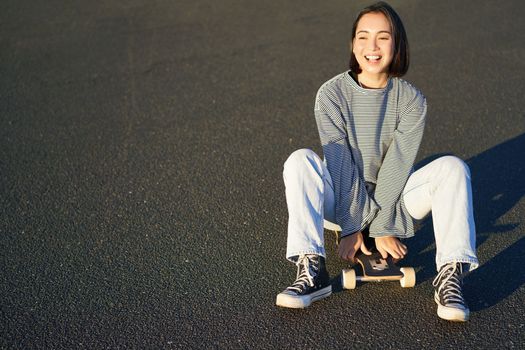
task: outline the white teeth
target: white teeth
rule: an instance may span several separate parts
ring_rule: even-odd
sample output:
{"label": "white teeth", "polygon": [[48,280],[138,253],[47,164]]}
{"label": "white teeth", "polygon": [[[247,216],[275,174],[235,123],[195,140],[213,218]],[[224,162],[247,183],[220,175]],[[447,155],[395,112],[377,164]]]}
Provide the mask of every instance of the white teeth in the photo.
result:
{"label": "white teeth", "polygon": [[376,60],[380,58],[380,56],[365,56],[365,58],[369,59]]}

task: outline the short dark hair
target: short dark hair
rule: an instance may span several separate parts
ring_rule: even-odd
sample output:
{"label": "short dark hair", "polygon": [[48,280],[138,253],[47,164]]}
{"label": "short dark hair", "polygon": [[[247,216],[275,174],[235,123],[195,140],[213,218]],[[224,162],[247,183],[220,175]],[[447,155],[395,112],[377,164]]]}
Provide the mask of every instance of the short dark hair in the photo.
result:
{"label": "short dark hair", "polygon": [[[392,7],[385,2],[380,1],[363,9],[358,15],[353,25],[351,44],[352,45],[355,38],[358,23],[362,16],[369,13],[383,13],[390,23],[393,39],[394,37],[394,52],[392,61],[389,67],[389,76],[400,77],[405,75],[409,67],[409,48],[406,33],[402,22],[399,16]],[[356,74],[361,73],[361,69],[353,52],[353,49],[351,45],[351,55],[349,65],[350,70]]]}

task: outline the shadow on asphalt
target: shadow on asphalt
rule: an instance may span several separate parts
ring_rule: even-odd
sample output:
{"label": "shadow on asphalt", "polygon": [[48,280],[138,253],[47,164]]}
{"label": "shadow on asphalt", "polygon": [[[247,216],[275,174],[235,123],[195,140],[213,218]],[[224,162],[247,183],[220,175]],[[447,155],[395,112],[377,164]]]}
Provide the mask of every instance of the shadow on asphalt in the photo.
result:
{"label": "shadow on asphalt", "polygon": [[511,295],[525,283],[525,276],[523,266],[523,253],[525,250],[525,237],[522,237],[516,242],[492,258],[485,264],[466,277],[466,295],[471,311],[479,311],[494,306]]}
{"label": "shadow on asphalt", "polygon": [[[466,160],[472,175],[472,184],[477,236],[477,246],[483,244],[490,235],[507,233],[520,226],[521,222],[515,222],[504,224],[498,224],[498,220],[517,204],[525,193],[525,158],[523,154],[525,147],[525,133]],[[493,306],[508,297],[525,283],[525,277],[522,266],[522,259],[525,248],[525,238],[521,238],[481,266],[466,277],[465,293],[472,311],[477,311]],[[431,216],[421,222],[416,238],[408,241],[410,250],[419,254],[409,254],[405,263],[409,266],[423,266],[418,273],[418,284],[435,276],[435,248]],[[428,158],[417,164],[416,169],[421,167],[444,154],[439,154]]]}

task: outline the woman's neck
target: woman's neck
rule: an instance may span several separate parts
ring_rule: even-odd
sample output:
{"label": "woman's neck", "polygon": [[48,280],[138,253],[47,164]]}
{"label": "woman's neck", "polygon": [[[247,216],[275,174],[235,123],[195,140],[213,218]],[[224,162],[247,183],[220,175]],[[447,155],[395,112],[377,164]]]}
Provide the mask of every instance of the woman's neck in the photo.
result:
{"label": "woman's neck", "polygon": [[386,87],[389,77],[388,73],[372,74],[366,74],[366,72],[362,72],[356,76],[359,84],[364,88],[373,89],[380,89]]}

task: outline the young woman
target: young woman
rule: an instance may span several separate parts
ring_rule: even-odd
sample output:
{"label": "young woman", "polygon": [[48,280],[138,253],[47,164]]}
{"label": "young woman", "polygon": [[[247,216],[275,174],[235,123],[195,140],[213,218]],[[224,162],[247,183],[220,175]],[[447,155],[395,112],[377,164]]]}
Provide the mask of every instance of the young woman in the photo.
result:
{"label": "young woman", "polygon": [[453,156],[439,158],[414,173],[412,168],[423,134],[427,106],[425,98],[419,90],[400,78],[407,72],[409,64],[408,43],[403,25],[397,13],[386,3],[380,2],[362,10],[357,17],[352,30],[350,70],[334,77],[320,87],[315,102],[315,115],[324,155],[324,162],[313,151],[306,149],[295,151],[285,163],[283,172],[289,216],[287,250],[287,258],[298,266],[297,280],[277,296],[276,304],[284,307],[303,308],[331,294],[331,286],[326,268],[323,229],[324,220],[339,224],[342,230],[337,254],[343,259],[353,261],[357,250],[370,254],[364,243],[363,230],[375,239],[375,247],[385,258],[389,255],[396,259],[402,259],[407,253],[407,247],[398,239],[414,236],[413,219],[421,219],[432,211],[436,245],[436,262],[438,273],[433,283],[439,318],[455,321],[466,321],[470,314],[462,294],[462,272],[477,268],[478,262],[475,250],[475,231],[469,170],[464,162]]}

